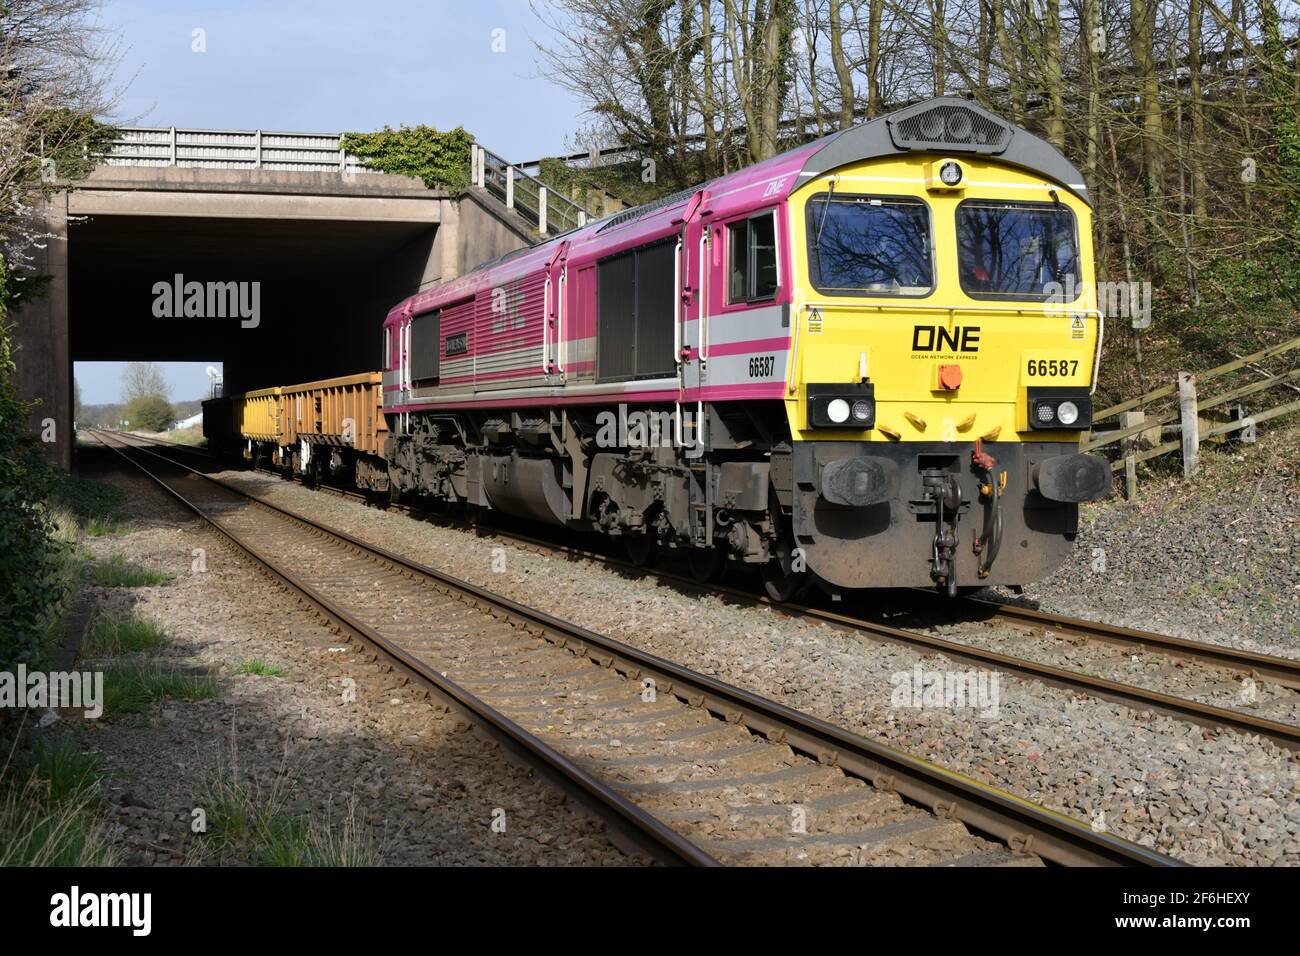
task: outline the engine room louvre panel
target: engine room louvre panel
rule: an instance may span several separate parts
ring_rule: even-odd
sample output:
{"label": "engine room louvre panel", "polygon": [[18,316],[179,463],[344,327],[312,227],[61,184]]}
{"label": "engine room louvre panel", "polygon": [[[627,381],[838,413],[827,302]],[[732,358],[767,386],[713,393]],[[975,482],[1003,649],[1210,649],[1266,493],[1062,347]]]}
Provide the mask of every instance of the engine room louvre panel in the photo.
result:
{"label": "engine room louvre panel", "polygon": [[671,240],[635,252],[636,272],[634,287],[636,328],[635,373],[637,378],[656,377],[674,374],[676,367],[673,354],[674,331],[673,326],[673,260],[676,245]]}
{"label": "engine room louvre panel", "polygon": [[411,323],[411,377],[414,382],[432,381],[439,377],[440,343],[440,311],[435,311],[415,316]]}
{"label": "engine room louvre panel", "polygon": [[635,270],[634,253],[629,252],[611,258],[598,264],[597,273],[598,344],[597,377],[599,381],[616,381],[633,378],[636,369]]}

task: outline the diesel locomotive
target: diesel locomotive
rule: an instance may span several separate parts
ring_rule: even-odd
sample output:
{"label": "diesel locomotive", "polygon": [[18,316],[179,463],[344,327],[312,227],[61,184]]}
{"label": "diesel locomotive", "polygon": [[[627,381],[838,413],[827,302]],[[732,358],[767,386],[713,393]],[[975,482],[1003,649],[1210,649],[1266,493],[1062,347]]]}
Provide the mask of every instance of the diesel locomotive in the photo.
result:
{"label": "diesel locomotive", "polygon": [[1050,144],[966,100],[939,97],[852,127],[688,191],[589,224],[399,302],[385,318],[372,450],[332,459],[354,468],[356,483],[396,499],[416,496],[617,537],[638,564],[660,549],[679,549],[704,579],[730,561],[758,566],[773,598],[785,600],[812,583],[830,591],[925,586],[951,593],[992,584],[1017,586],[1044,577],[1064,559],[1078,531],[1078,504],[1107,494],[1111,475],[1105,460],[1079,453],[1078,438],[1090,423],[1104,324],[1096,302],[1089,197],[1080,173]]}

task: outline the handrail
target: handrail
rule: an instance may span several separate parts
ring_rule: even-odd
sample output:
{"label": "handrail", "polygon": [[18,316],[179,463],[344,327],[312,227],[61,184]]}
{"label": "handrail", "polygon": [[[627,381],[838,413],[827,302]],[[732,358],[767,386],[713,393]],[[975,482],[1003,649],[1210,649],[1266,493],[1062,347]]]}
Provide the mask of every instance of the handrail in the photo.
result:
{"label": "handrail", "polygon": [[587,223],[587,210],[551,189],[541,180],[480,145],[471,144],[472,179],[475,185],[488,191],[534,224],[542,235],[552,235],[570,231]]}

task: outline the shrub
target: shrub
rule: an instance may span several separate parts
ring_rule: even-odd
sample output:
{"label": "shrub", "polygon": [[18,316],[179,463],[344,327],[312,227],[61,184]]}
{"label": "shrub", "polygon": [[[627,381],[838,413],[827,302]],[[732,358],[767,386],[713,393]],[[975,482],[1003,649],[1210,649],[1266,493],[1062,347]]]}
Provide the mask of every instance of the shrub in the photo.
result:
{"label": "shrub", "polygon": [[[19,663],[33,664],[38,661],[49,624],[61,609],[69,583],[63,570],[69,549],[55,538],[56,524],[41,498],[52,481],[53,468],[43,460],[36,436],[28,430],[29,407],[17,398],[8,327],[0,321],[0,540],[5,544],[0,550],[0,670],[11,670]],[[3,290],[7,280],[4,262],[0,257],[0,320],[7,304]]]}
{"label": "shrub", "polygon": [[155,432],[165,431],[175,420],[174,410],[168,401],[160,395],[145,395],[131,400],[124,409],[124,416],[128,422],[130,428]]}
{"label": "shrub", "polygon": [[371,133],[346,133],[340,143],[346,151],[365,160],[368,166],[388,173],[418,177],[430,189],[443,188],[455,197],[469,186],[469,150],[473,139],[461,126],[445,132],[423,125],[394,130],[390,127]]}

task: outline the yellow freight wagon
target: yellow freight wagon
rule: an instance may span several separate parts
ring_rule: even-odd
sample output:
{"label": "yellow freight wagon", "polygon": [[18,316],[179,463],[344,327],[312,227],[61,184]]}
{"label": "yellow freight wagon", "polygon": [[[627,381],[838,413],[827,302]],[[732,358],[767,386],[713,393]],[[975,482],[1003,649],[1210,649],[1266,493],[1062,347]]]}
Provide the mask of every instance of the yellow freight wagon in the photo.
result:
{"label": "yellow freight wagon", "polygon": [[258,390],[204,403],[205,433],[213,447],[229,451],[238,446],[241,456],[255,467],[270,468],[289,474],[298,474],[311,484],[328,476],[370,490],[385,492],[390,484],[383,450],[389,433],[382,409],[382,375],[377,371],[324,380]]}
{"label": "yellow freight wagon", "polygon": [[358,453],[382,455],[387,429],[380,407],[382,390],[381,373],[371,372],[339,378],[283,387],[282,391],[285,413],[284,444],[301,442],[351,448]]}
{"label": "yellow freight wagon", "polygon": [[234,398],[234,420],[242,438],[258,442],[268,442],[281,445],[283,421],[282,410],[282,388],[276,387],[249,392]]}

